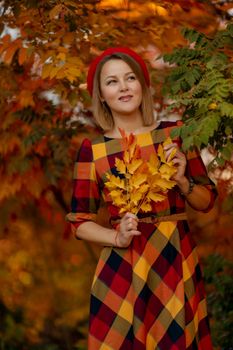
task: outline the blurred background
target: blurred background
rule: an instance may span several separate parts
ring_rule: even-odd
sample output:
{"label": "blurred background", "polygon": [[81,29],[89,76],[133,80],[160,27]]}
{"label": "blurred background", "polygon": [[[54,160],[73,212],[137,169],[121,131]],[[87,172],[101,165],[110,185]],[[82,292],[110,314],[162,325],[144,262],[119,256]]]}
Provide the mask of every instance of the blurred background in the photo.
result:
{"label": "blurred background", "polygon": [[[233,109],[233,30],[232,25],[233,1],[210,1],[181,0],[175,1],[83,0],[5,0],[0,3],[0,221],[0,350],[80,350],[86,347],[90,287],[100,248],[74,239],[64,218],[70,207],[73,166],[79,146],[84,137],[94,138],[99,132],[92,118],[91,101],[86,89],[86,77],[88,66],[92,59],[107,47],[121,45],[130,47],[142,55],[147,62],[151,74],[155,113],[158,119],[181,120],[185,105],[189,116],[195,122],[184,133],[187,137],[187,147],[194,144],[201,148],[204,161],[219,193],[214,209],[209,214],[201,214],[187,208],[190,222],[204,272],[211,326],[215,349],[233,350],[233,270],[232,266],[233,200],[233,161],[232,157]],[[98,217],[99,222],[107,225],[105,210],[101,208]],[[202,108],[201,130],[196,117]],[[204,92],[193,94],[195,88],[201,89],[199,80]],[[201,79],[206,74],[205,82]]]}

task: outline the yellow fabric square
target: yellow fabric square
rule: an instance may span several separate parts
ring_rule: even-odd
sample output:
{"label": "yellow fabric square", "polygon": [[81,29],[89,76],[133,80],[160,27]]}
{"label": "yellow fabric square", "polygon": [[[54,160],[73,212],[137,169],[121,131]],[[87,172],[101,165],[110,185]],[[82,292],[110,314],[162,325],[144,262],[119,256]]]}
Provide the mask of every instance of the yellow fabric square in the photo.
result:
{"label": "yellow fabric square", "polygon": [[169,301],[166,305],[166,309],[169,311],[172,316],[172,318],[175,318],[178,313],[179,313],[183,306],[183,303],[177,298],[175,294],[173,294],[173,295]]}
{"label": "yellow fabric square", "polygon": [[118,313],[118,315],[125,319],[126,320],[130,323],[132,322],[133,318],[133,309],[132,305],[127,301],[125,299],[122,303],[122,304]]}
{"label": "yellow fabric square", "polygon": [[204,298],[202,301],[201,300],[198,306],[198,317],[200,323],[200,319],[201,320],[207,316],[207,308],[206,303]]}
{"label": "yellow fabric square", "polygon": [[155,340],[151,335],[149,332],[146,339],[146,349],[148,350],[152,350],[156,349],[157,345],[156,341]]}
{"label": "yellow fabric square", "polygon": [[100,348],[100,350],[115,350],[113,348],[109,346],[104,343],[103,343]]}
{"label": "yellow fabric square", "polygon": [[136,135],[137,141],[137,142],[140,146],[141,147],[147,146],[153,144],[153,140],[152,139],[151,134],[147,133],[149,134],[145,133],[147,134],[140,134]]}
{"label": "yellow fabric square", "polygon": [[182,263],[183,273],[183,280],[186,281],[192,276],[192,274],[189,268],[188,264],[186,260],[185,259]]}
{"label": "yellow fabric square", "polygon": [[188,325],[187,327],[186,325],[185,331],[186,347],[187,349],[190,346],[193,341],[194,335],[192,332],[193,332],[191,328],[190,330],[190,325]]}
{"label": "yellow fabric square", "polygon": [[93,155],[93,159],[96,160],[103,157],[107,157],[105,144],[103,143],[98,143],[100,144],[96,144],[92,145]]}
{"label": "yellow fabric square", "polygon": [[151,267],[149,263],[144,259],[146,258],[140,257],[134,268],[134,273],[144,280],[147,278],[148,272],[149,271]]}
{"label": "yellow fabric square", "polygon": [[161,222],[158,226],[159,231],[169,240],[173,233],[175,228],[176,228],[176,222],[174,221],[170,221],[166,222]]}

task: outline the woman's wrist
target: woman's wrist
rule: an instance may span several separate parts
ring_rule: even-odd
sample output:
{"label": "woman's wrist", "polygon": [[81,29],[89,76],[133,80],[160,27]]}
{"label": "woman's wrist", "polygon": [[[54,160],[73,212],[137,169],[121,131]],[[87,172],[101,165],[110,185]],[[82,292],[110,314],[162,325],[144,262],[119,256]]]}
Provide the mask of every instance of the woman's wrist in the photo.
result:
{"label": "woman's wrist", "polygon": [[116,247],[119,247],[118,237],[120,230],[120,224],[118,224],[115,229],[114,244]]}
{"label": "woman's wrist", "polygon": [[193,189],[193,188],[195,184],[192,178],[190,178],[184,177],[184,179],[178,183],[177,184],[179,188],[181,195],[185,196],[186,197],[190,194],[192,193]]}

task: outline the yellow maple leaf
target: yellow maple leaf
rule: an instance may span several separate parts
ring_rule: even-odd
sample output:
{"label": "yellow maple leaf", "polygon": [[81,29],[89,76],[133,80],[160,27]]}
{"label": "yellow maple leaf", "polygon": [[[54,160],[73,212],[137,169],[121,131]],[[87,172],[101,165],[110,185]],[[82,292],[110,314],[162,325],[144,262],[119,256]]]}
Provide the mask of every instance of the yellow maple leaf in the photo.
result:
{"label": "yellow maple leaf", "polygon": [[113,176],[115,175],[110,175],[109,180],[109,181],[105,183],[105,184],[108,189],[112,189],[117,188],[125,189],[125,187],[124,180],[119,178],[120,177]]}
{"label": "yellow maple leaf", "polygon": [[[174,147],[171,152],[166,161],[167,163],[171,162],[175,155],[177,151],[177,149],[178,148]],[[171,138],[169,136],[163,143],[163,149],[164,147],[164,146],[169,145],[173,143]]]}
{"label": "yellow maple leaf", "polygon": [[150,203],[146,202],[144,203],[142,203],[141,208],[142,211],[147,212],[152,210],[152,207]]}
{"label": "yellow maple leaf", "polygon": [[170,163],[176,154],[177,152],[177,148],[174,147],[171,152],[167,160],[168,163]]}
{"label": "yellow maple leaf", "polygon": [[127,168],[129,173],[132,174],[136,171],[143,162],[143,160],[141,159],[136,159],[134,160],[130,163],[128,164]]}
{"label": "yellow maple leaf", "polygon": [[148,191],[149,187],[149,185],[147,184],[143,184],[136,190],[139,192],[143,194],[144,194]]}
{"label": "yellow maple leaf", "polygon": [[160,166],[160,162],[156,153],[152,153],[150,156],[150,158],[148,162],[148,166],[150,171],[152,175],[156,174],[158,171],[158,167]]}
{"label": "yellow maple leaf", "polygon": [[131,193],[130,198],[130,199],[132,202],[133,203],[136,205],[139,203],[142,198],[143,194],[142,192],[136,191],[138,192]]}
{"label": "yellow maple leaf", "polygon": [[134,214],[137,215],[138,211],[137,207],[135,206],[131,208],[130,209],[129,211]]}
{"label": "yellow maple leaf", "polygon": [[161,178],[156,181],[156,185],[160,187],[163,191],[167,191],[165,190],[170,189],[177,183],[175,181],[164,179],[166,178]]}
{"label": "yellow maple leaf", "polygon": [[157,154],[158,152],[158,155],[160,159],[164,164],[166,161],[165,153],[162,145],[160,144],[159,143]]}
{"label": "yellow maple leaf", "polygon": [[126,164],[128,164],[130,160],[130,155],[129,151],[125,151],[124,154],[123,159]]}
{"label": "yellow maple leaf", "polygon": [[125,174],[126,170],[126,166],[123,160],[121,160],[118,158],[115,159],[115,163],[116,169],[117,169],[119,173],[124,174]]}
{"label": "yellow maple leaf", "polygon": [[118,206],[121,206],[125,204],[125,198],[120,196],[118,196],[114,198],[114,204]]}
{"label": "yellow maple leaf", "polygon": [[159,186],[157,186],[157,181],[161,178],[161,174],[159,173],[152,175],[148,177],[148,183],[151,188],[155,188]]}
{"label": "yellow maple leaf", "polygon": [[162,165],[159,169],[159,171],[162,176],[163,177],[167,179],[170,179],[177,171],[177,169],[175,167],[165,163],[166,164],[162,164]]}
{"label": "yellow maple leaf", "polygon": [[148,198],[149,198],[154,201],[157,202],[163,201],[166,197],[167,196],[158,193],[150,192],[148,194]]}
{"label": "yellow maple leaf", "polygon": [[172,140],[169,136],[163,143],[163,147],[167,145],[172,144]]}
{"label": "yellow maple leaf", "polygon": [[119,212],[121,214],[128,212],[131,212],[129,211],[133,212],[133,208],[130,207],[130,204],[125,204],[123,208],[122,206]]}
{"label": "yellow maple leaf", "polygon": [[130,185],[135,188],[137,188],[144,183],[147,179],[147,175],[145,174],[137,173],[139,174],[135,174],[135,176],[130,179]]}
{"label": "yellow maple leaf", "polygon": [[122,192],[121,190],[120,190],[112,190],[110,193],[111,196],[113,200],[116,200],[114,199],[118,197],[121,196]]}

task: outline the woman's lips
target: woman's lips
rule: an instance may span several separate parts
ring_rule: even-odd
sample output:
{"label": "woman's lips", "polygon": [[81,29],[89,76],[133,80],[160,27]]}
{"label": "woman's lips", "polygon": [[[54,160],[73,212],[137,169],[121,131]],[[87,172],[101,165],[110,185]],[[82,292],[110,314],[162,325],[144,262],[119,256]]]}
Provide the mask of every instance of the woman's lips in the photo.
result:
{"label": "woman's lips", "polygon": [[126,102],[130,100],[133,96],[131,95],[125,95],[127,96],[122,96],[118,99],[121,101]]}

